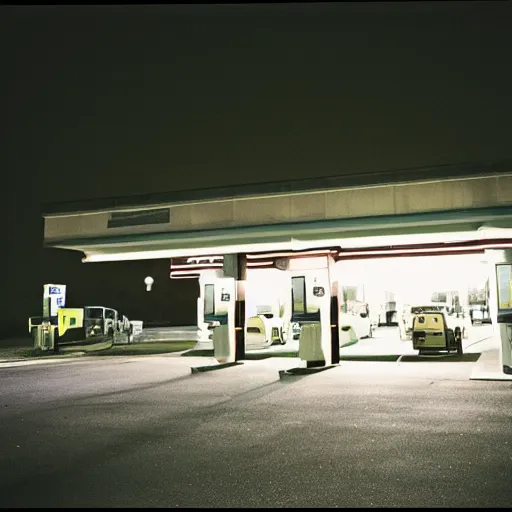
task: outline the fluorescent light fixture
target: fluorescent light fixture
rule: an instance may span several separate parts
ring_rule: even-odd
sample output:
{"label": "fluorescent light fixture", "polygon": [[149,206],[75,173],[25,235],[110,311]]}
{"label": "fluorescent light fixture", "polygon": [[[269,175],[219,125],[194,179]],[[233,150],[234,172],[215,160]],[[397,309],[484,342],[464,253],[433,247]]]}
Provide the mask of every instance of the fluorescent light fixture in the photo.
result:
{"label": "fluorescent light fixture", "polygon": [[[270,257],[275,258],[293,256],[293,252],[289,251],[287,252],[282,252],[262,254],[248,254],[247,257],[248,260],[252,259],[256,259],[264,257]],[[331,250],[327,249],[321,250],[308,250],[305,247],[306,252],[299,255],[303,257],[308,256],[327,255],[331,253],[337,253],[337,250]],[[338,245],[340,242],[338,240]]]}
{"label": "fluorescent light fixture", "polygon": [[[86,255],[82,262],[101,262],[150,259],[166,259],[182,257],[191,258],[195,256],[204,257],[205,253],[212,257],[227,254],[278,251],[286,252],[291,251],[307,250],[311,254],[328,254],[329,251],[321,248],[338,246],[343,249],[373,247],[395,245],[454,242],[476,240],[482,239],[482,234],[488,240],[512,237],[512,229],[498,228],[486,228],[487,230],[478,231],[450,232],[398,235],[390,235],[317,240],[313,241],[298,241],[294,239],[284,242],[252,244],[250,243],[212,247],[199,247],[184,249],[168,249],[130,250],[120,249],[117,253],[114,246],[104,248],[106,252],[76,248],[78,250],[85,250]],[[271,255],[279,258],[279,253]],[[481,245],[482,249],[491,247]],[[422,254],[429,251],[421,249]],[[267,256],[262,254],[257,257]],[[247,259],[251,259],[250,254]]]}
{"label": "fluorescent light fixture", "polygon": [[429,248],[407,249],[397,249],[371,251],[356,251],[340,253],[340,258],[347,256],[357,256],[380,255],[420,254],[431,253],[437,253],[441,252],[446,253],[458,253],[484,251],[482,250],[497,248],[499,249],[512,247],[512,242],[498,245],[489,243],[476,246],[466,247]]}
{"label": "fluorescent light fixture", "polygon": [[[199,247],[186,249],[158,249],[127,251],[120,250],[117,252],[105,252],[75,248],[78,250],[83,250],[86,254],[82,261],[86,263],[93,262],[102,262],[132,260],[153,259],[162,259],[184,257],[202,256],[206,253],[212,256],[228,254],[256,252],[283,250],[293,250],[296,248],[289,242],[279,242],[275,243],[246,244],[219,246],[212,248]],[[105,251],[112,251],[112,247],[108,247]]]}
{"label": "fluorescent light fixture", "polygon": [[323,246],[340,246],[343,248],[358,248],[378,246],[436,243],[467,241],[481,238],[481,235],[475,231],[467,231],[465,232],[448,232],[434,233],[414,234],[374,236],[354,238],[322,240]]}
{"label": "fluorescent light fixture", "polygon": [[177,276],[198,275],[201,271],[201,269],[197,269],[191,270],[193,269],[189,270],[171,270],[171,275],[176,276]]}

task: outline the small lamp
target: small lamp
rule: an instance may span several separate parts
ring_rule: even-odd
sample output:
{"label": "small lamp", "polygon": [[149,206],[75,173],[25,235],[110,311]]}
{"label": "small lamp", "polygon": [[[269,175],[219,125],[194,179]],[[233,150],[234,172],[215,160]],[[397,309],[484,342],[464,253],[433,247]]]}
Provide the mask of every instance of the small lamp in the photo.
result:
{"label": "small lamp", "polygon": [[154,279],[150,276],[147,276],[144,280],[144,282],[146,286],[146,291],[151,291],[152,284],[154,283]]}

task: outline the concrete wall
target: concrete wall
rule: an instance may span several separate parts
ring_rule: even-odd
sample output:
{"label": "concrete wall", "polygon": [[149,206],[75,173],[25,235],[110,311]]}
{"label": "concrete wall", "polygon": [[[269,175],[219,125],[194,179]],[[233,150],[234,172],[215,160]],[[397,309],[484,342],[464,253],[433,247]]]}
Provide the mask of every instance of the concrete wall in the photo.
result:
{"label": "concrete wall", "polygon": [[45,241],[60,239],[99,236],[110,236],[118,234],[144,233],[174,231],[186,231],[213,228],[296,222],[301,221],[337,219],[379,215],[402,214],[445,210],[512,205],[512,174],[503,176],[438,182],[431,182],[353,189],[345,189],[292,195],[245,199],[233,199],[222,201],[191,204],[169,205],[171,209],[171,220],[169,224],[162,224],[132,227],[107,228],[109,212],[66,216],[50,217],[45,220]]}

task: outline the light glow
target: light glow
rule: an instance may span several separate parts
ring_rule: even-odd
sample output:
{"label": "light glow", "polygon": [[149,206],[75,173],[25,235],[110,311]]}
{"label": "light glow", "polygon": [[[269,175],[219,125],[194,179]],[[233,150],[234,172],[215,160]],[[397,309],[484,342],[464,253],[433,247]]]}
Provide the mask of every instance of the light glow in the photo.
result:
{"label": "light glow", "polygon": [[209,268],[215,267],[218,268],[223,268],[223,263],[209,263],[203,262],[205,263],[191,264],[172,264],[172,269],[202,269],[206,267]]}
{"label": "light glow", "polygon": [[151,291],[151,288],[154,282],[154,280],[151,276],[147,276],[144,280],[145,286],[146,284],[146,291]]}
{"label": "light glow", "polygon": [[[339,246],[343,249],[386,246],[385,245],[440,243],[447,242],[461,242],[481,239],[484,233],[487,240],[502,238],[510,233],[512,239],[512,229],[490,228],[480,231],[462,232],[414,234],[402,235],[390,235],[333,239],[328,239],[317,241],[300,241],[293,239],[287,242],[282,242],[258,244],[244,244],[220,246],[212,248],[197,247],[188,249],[156,249],[110,252],[102,252],[98,250],[85,251],[86,255],[82,261],[87,263],[117,261],[151,259],[166,259],[183,257],[190,258],[195,256],[204,257],[205,251],[212,257],[228,254],[274,251],[280,251],[284,254],[288,251],[310,250],[310,254],[320,253],[328,254],[330,250],[320,249],[322,247],[334,247]],[[268,254],[254,255],[248,254],[248,259],[264,257]],[[491,245],[484,245],[481,250],[493,247]],[[267,255],[271,257],[279,257],[279,253]],[[75,250],[84,250],[77,246]],[[111,247],[105,250],[112,251]],[[422,248],[423,253],[428,251]]]}
{"label": "light glow", "polygon": [[499,244],[499,245],[490,243],[476,246],[463,247],[431,248],[405,249],[395,249],[371,251],[356,251],[340,253],[340,257],[347,256],[383,255],[404,254],[414,254],[435,253],[444,252],[448,253],[455,252],[453,253],[474,252],[483,251],[487,249],[498,248],[508,248],[512,247],[512,243]]}
{"label": "light glow", "polygon": [[430,303],[430,294],[435,291],[459,290],[465,296],[468,287],[483,285],[488,274],[487,266],[481,262],[482,254],[466,255],[421,256],[374,259],[370,260],[340,260],[335,265],[335,272],[340,282],[344,281],[344,276],[349,276],[351,281],[363,284],[366,300],[372,304],[374,309],[379,304],[383,302],[383,289],[392,292],[396,295],[397,303]]}
{"label": "light glow", "polygon": [[[204,256],[205,252],[211,255],[219,255],[241,253],[258,252],[282,250],[299,250],[293,242],[277,242],[275,243],[253,244],[228,245],[211,248],[198,247],[186,249],[154,249],[142,250],[111,252],[104,253],[97,250],[88,251],[77,246],[75,249],[85,251],[86,255],[82,260],[85,263],[117,261],[151,259],[185,258],[196,256]],[[107,251],[113,250],[108,247]]]}

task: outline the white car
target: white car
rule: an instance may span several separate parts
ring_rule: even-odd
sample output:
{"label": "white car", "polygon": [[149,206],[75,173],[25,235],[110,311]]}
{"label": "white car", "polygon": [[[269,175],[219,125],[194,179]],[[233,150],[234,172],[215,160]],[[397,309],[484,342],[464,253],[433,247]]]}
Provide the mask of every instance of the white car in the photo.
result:
{"label": "white car", "polygon": [[[355,301],[349,307],[349,312],[340,312],[339,318],[340,336],[340,346],[355,342],[362,338],[367,338],[372,337],[374,326],[368,310],[368,304]],[[297,341],[300,337],[300,324],[294,322],[292,326],[293,339]]]}
{"label": "white car", "polygon": [[246,335],[246,347],[251,349],[268,347],[276,343],[283,345],[287,342],[287,330],[285,327],[283,319],[272,314],[266,313],[247,318]]}
{"label": "white car", "polygon": [[357,342],[359,339],[372,337],[373,333],[373,327],[368,305],[362,302],[356,301],[351,302],[347,301],[346,312],[342,311],[339,318],[340,334],[340,346]]}
{"label": "white car", "polygon": [[340,346],[350,342],[357,342],[359,339],[372,337],[373,333],[372,325],[369,316],[362,317],[360,314],[346,313],[341,313],[339,321],[340,329]]}
{"label": "white car", "polygon": [[480,305],[471,306],[469,313],[472,325],[475,324],[491,323],[491,319],[488,308],[484,306]]}

